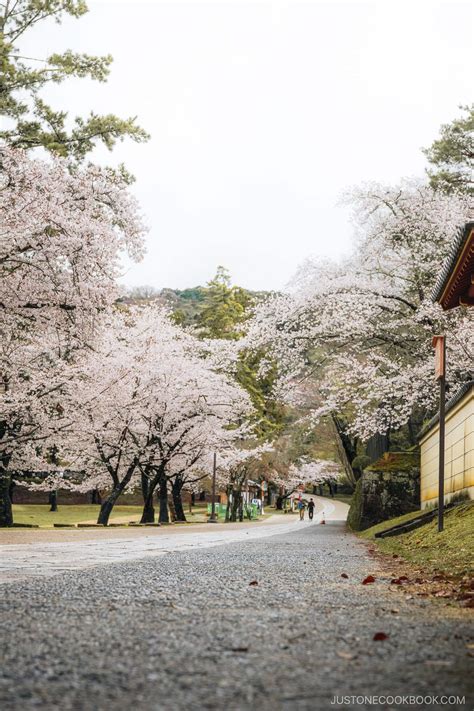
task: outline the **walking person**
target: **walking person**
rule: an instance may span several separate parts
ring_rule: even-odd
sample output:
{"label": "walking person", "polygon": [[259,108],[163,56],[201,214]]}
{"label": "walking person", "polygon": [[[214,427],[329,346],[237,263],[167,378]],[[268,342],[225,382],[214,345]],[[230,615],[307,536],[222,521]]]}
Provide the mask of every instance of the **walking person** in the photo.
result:
{"label": "walking person", "polygon": [[315,505],[315,504],[312,497],[308,503],[308,509],[309,519],[312,520],[313,520]]}
{"label": "walking person", "polygon": [[304,520],[305,506],[305,502],[302,500],[304,499],[299,499],[297,507],[298,507],[299,512],[300,516],[300,520]]}

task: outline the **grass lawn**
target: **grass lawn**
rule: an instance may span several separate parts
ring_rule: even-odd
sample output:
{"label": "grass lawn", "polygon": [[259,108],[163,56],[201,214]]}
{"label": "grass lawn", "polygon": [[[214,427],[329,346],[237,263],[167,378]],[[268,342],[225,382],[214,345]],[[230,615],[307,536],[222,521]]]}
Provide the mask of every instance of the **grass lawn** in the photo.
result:
{"label": "grass lawn", "polygon": [[371,540],[384,553],[397,554],[406,560],[414,563],[432,571],[436,569],[453,575],[468,574],[474,574],[474,500],[460,505],[445,513],[445,523],[443,532],[437,533],[437,520],[432,521],[419,528],[404,534],[384,539],[374,539],[375,533],[385,530],[399,523],[406,522],[418,516],[419,512],[410,513],[374,526],[358,534],[363,538]]}
{"label": "grass lawn", "polygon": [[[20,524],[33,524],[45,528],[53,528],[55,523],[73,525],[79,523],[96,523],[100,508],[99,505],[84,504],[80,505],[64,505],[58,504],[58,512],[50,512],[49,504],[31,504],[25,505],[13,504],[13,510],[14,522]],[[126,524],[130,522],[139,522],[142,512],[142,507],[134,505],[115,505],[109,519],[110,523],[119,523]],[[185,512],[187,520],[186,524],[207,523],[207,505],[196,505],[190,513],[186,505]],[[275,512],[268,509],[266,515],[258,518],[267,518],[269,513]],[[157,520],[158,512],[158,507],[155,507],[155,520]],[[219,516],[219,522],[224,522],[224,518]]]}
{"label": "grass lawn", "polygon": [[[30,504],[25,505],[17,504],[13,504],[14,523],[35,524],[43,527],[52,528],[54,523],[69,524],[96,522],[100,509],[100,505],[91,505],[87,504],[79,505],[58,505],[58,512],[49,512],[50,505]],[[120,522],[139,521],[143,507],[127,505],[124,506],[116,505],[113,510],[110,519],[111,522]]]}

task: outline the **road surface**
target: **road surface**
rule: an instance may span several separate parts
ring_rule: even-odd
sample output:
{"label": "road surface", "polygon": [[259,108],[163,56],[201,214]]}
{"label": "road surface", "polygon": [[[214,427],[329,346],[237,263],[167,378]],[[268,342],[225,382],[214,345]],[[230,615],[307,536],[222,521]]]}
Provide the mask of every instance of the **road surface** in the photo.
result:
{"label": "road surface", "polygon": [[[301,525],[298,515],[275,514],[264,520],[233,524],[205,524],[189,526],[165,526],[158,528],[57,529],[53,530],[13,529],[0,531],[0,584],[33,577],[45,577],[70,571],[93,567],[100,564],[109,564],[165,555],[174,552],[215,546],[233,542],[251,540],[291,531]],[[324,519],[345,521],[348,507],[343,503],[315,497],[317,507],[314,522],[319,522]]]}
{"label": "road surface", "polygon": [[[141,559],[21,580],[0,586],[0,708],[4,711],[130,711],[233,710],[284,711],[339,708],[376,709],[472,709],[473,625],[469,611],[410,596],[390,585],[390,571],[380,570],[362,542],[346,531],[342,521],[328,520],[325,526],[307,522],[273,525],[278,533],[146,557]],[[360,584],[369,572],[377,579],[373,585]],[[378,632],[387,636],[383,641],[373,641]],[[453,702],[443,706],[441,697]]]}

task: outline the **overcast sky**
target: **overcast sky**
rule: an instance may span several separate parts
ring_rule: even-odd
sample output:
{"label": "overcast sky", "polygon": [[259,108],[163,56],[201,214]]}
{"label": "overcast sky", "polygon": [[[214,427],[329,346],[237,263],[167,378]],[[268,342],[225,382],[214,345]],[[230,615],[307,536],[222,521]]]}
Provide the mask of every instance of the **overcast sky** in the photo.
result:
{"label": "overcast sky", "polygon": [[340,194],[346,187],[368,180],[395,182],[404,175],[423,175],[425,160],[420,150],[436,137],[440,125],[459,115],[458,105],[472,102],[472,55],[473,3],[430,0],[355,2],[217,0],[213,2],[89,0],[90,13],[81,19],[50,26],[46,47],[44,26],[31,36],[26,48],[40,56],[69,48],[94,54],[112,53],[115,61],[107,85],[72,80],[49,94],[58,107],[83,114],[91,110],[136,116],[153,137],[147,145],[122,144],[111,156],[99,150],[93,158],[110,163],[124,161],[137,178],[134,188],[150,227],[145,262],[129,267],[123,281],[129,285],[147,284],[182,288],[207,282],[219,263],[229,268],[236,283],[254,289],[281,289],[299,264],[309,253],[336,257],[350,249],[351,228],[346,211],[336,205]]}

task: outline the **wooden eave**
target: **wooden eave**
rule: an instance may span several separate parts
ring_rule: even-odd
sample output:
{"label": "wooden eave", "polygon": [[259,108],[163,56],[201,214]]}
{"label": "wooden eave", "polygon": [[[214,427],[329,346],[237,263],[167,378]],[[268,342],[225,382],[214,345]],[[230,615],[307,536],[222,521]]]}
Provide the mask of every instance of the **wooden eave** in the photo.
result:
{"label": "wooden eave", "polygon": [[445,265],[436,285],[433,295],[433,300],[438,301],[444,310],[448,310],[462,305],[469,306],[474,306],[474,222],[469,222],[459,232],[453,244],[452,250]]}

